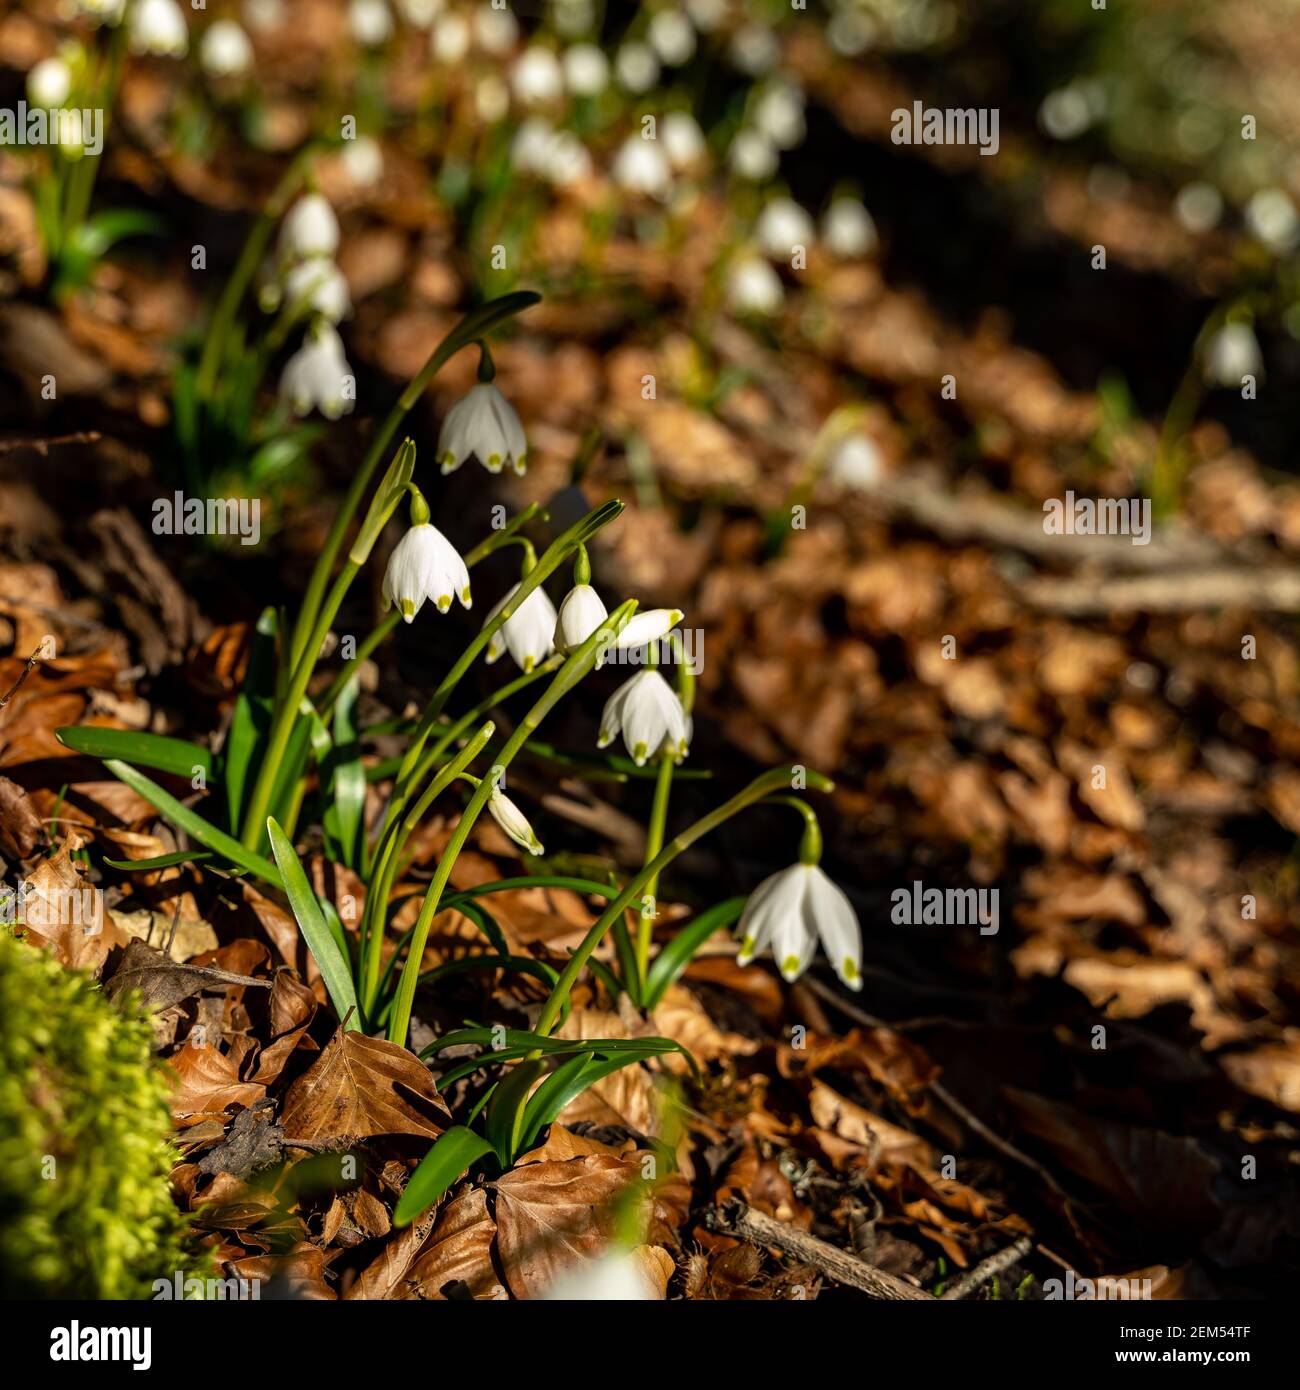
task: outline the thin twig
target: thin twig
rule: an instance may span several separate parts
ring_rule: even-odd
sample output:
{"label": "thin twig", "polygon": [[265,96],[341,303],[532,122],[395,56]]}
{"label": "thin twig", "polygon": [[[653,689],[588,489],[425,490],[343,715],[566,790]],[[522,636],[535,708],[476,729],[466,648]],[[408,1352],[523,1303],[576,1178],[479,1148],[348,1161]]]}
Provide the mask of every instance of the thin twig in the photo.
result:
{"label": "thin twig", "polygon": [[1023,1236],[1010,1246],[984,1260],[946,1289],[940,1297],[943,1301],[962,1299],[1027,1255],[1033,1247],[1032,1237]]}
{"label": "thin twig", "polygon": [[52,645],[48,638],[43,638],[27,661],[25,667],[14,684],[0,700],[0,708],[4,708],[21,687],[39,661],[51,659],[53,653],[51,649]]}
{"label": "thin twig", "polygon": [[890,1301],[933,1301],[927,1292],[843,1250],[752,1208],[738,1200],[709,1210],[706,1220],[712,1230],[746,1239],[756,1244],[778,1247],[806,1263],[813,1265],[838,1283],[857,1289],[874,1298]]}

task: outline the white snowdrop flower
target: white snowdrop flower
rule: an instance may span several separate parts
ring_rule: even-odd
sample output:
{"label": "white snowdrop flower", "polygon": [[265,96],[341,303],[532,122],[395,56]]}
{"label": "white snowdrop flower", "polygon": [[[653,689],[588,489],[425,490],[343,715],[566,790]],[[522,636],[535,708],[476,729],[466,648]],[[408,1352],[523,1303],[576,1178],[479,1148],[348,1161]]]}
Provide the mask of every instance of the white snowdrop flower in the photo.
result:
{"label": "white snowdrop flower", "polygon": [[621,733],[628,752],[639,767],[662,750],[667,751],[678,761],[686,756],[691,735],[691,721],[676,694],[657,669],[647,669],[630,678],[609,699],[602,714],[597,746],[604,749]]}
{"label": "white snowdrop flower", "polygon": [[559,60],[550,49],[539,45],[527,47],[515,63],[511,73],[511,86],[517,100],[527,106],[556,102],[562,97],[564,90],[564,76]]}
{"label": "white snowdrop flower", "polygon": [[1281,188],[1268,188],[1254,194],[1247,205],[1245,212],[1245,220],[1251,232],[1271,250],[1280,255],[1292,251],[1300,240],[1300,217],[1290,196]]}
{"label": "white snowdrop flower", "polygon": [[56,56],[44,59],[34,65],[27,74],[26,87],[29,102],[35,107],[54,108],[62,107],[71,92],[72,82],[72,70],[62,58]]}
{"label": "white snowdrop flower", "polygon": [[341,340],[333,326],[319,319],[308,332],[302,345],[286,364],[281,375],[279,394],[301,418],[315,408],[331,421],[352,410],[354,402],[346,388],[351,385],[352,377]]}
{"label": "white snowdrop flower", "polygon": [[805,209],[788,197],[777,197],[768,202],[757,219],[755,234],[760,245],[768,256],[775,260],[788,261],[796,245],[807,247],[815,238],[815,227],[812,219]]}
{"label": "white snowdrop flower", "polygon": [[527,457],[526,437],[517,413],[494,384],[480,381],[448,411],[440,432],[437,451],[443,475],[455,471],[473,454],[492,474],[509,465],[519,476],[525,472]]}
{"label": "white snowdrop flower", "polygon": [[285,7],[284,0],[244,0],[243,13],[247,23],[251,28],[264,31],[274,30],[283,24],[285,17]]}
{"label": "white snowdrop flower", "polygon": [[539,117],[529,117],[521,123],[512,141],[510,158],[514,167],[521,172],[542,176],[546,173],[548,156],[555,133],[549,122]]}
{"label": "white snowdrop flower", "polygon": [[315,312],[335,324],[351,313],[352,307],[347,282],[341,271],[332,261],[320,257],[297,263],[284,276],[284,299],[291,306],[304,302]]}
{"label": "white snowdrop flower", "polygon": [[658,82],[660,75],[660,64],[653,50],[645,44],[633,41],[622,45],[615,58],[615,71],[618,82],[629,93],[640,94],[650,90]]}
{"label": "white snowdrop flower", "polygon": [[[598,593],[590,584],[576,583],[566,594],[559,607],[553,640],[556,650],[566,655],[583,644],[607,620],[608,612]],[[597,664],[603,664],[603,657]]]}
{"label": "white snowdrop flower", "polygon": [[587,1258],[565,1269],[540,1295],[541,1301],[659,1301],[661,1295],[630,1250],[609,1250],[597,1258]]}
{"label": "white snowdrop flower", "polygon": [[476,6],[474,20],[474,31],[478,44],[486,53],[498,56],[505,54],[516,44],[519,34],[518,22],[511,10],[494,8],[489,4],[481,3]]}
{"label": "white snowdrop flower", "polygon": [[[507,649],[517,665],[527,674],[543,662],[552,652],[557,619],[555,607],[540,584],[528,594],[518,608],[490,638],[485,655],[488,664],[494,663]],[[488,615],[485,626],[506,606],[520,587],[517,583]]]}
{"label": "white snowdrop flower", "polygon": [[1185,186],[1179,190],[1174,202],[1174,211],[1181,225],[1191,233],[1202,233],[1210,230],[1218,224],[1223,212],[1223,198],[1215,186],[1205,182],[1196,182]]}
{"label": "white snowdrop flower", "polygon": [[431,50],[436,60],[448,66],[453,66],[461,62],[469,51],[471,34],[468,21],[458,13],[448,13],[439,16],[431,30]]}
{"label": "white snowdrop flower", "polygon": [[397,10],[404,21],[413,27],[427,29],[445,6],[445,0],[395,0]]}
{"label": "white snowdrop flower", "polygon": [[188,30],[184,16],[176,0],[136,0],[129,14],[130,44],[134,52],[171,57],[183,57],[188,49]]}
{"label": "white snowdrop flower", "polygon": [[567,37],[573,37],[590,32],[595,22],[595,11],[591,0],[552,0],[552,14],[557,31]]}
{"label": "white snowdrop flower", "polygon": [[695,26],[700,32],[707,33],[715,31],[726,18],[726,0],[686,0],[685,9]]}
{"label": "white snowdrop flower", "polygon": [[343,169],[350,183],[359,188],[370,187],[377,183],[383,175],[384,161],[382,149],[378,142],[369,136],[361,136],[346,142],[340,159]]}
{"label": "white snowdrop flower", "polygon": [[670,164],[674,169],[681,170],[691,167],[704,157],[707,148],[702,130],[692,114],[685,111],[669,111],[662,119],[662,136],[664,148]]}
{"label": "white snowdrop flower", "polygon": [[1229,323],[1222,326],[1213,336],[1206,351],[1203,372],[1207,382],[1224,387],[1240,388],[1243,376],[1261,376],[1263,372],[1263,358],[1257,339],[1250,325],[1243,323]]}
{"label": "white snowdrop flower", "polygon": [[792,149],[802,142],[806,133],[805,100],[802,90],[790,82],[777,82],[765,88],[754,103],[751,120],[754,127],[779,149]]}
{"label": "white snowdrop flower", "polygon": [[730,271],[728,279],[728,300],[734,312],[742,314],[775,315],[784,303],[784,290],[779,277],[767,261],[751,256],[739,260]]}
{"label": "white snowdrop flower", "polygon": [[588,178],[592,171],[592,161],[589,153],[582,141],[572,132],[562,131],[551,135],[544,158],[543,173],[548,180],[559,187]]}
{"label": "white snowdrop flower", "polygon": [[364,47],[377,48],[386,43],[394,32],[394,20],[386,0],[350,0],[347,16],[349,31],[355,42]]}
{"label": "white snowdrop flower", "polygon": [[772,176],[778,168],[779,158],[777,149],[763,133],[751,128],[744,128],[737,133],[733,140],[729,154],[730,166],[741,177],[754,181],[762,181]]}
{"label": "white snowdrop flower", "polygon": [[855,198],[842,196],[834,199],[824,215],[822,227],[823,239],[833,254],[843,259],[860,257],[872,251],[878,243],[878,233],[873,219],[863,204]]}
{"label": "white snowdrop flower", "polygon": [[605,90],[609,79],[609,63],[604,53],[597,45],[590,43],[579,43],[568,48],[563,55],[563,72],[568,91],[575,97],[593,97]]}
{"label": "white snowdrop flower", "polygon": [[412,525],[394,549],[389,559],[382,585],[382,595],[385,609],[395,605],[406,623],[411,623],[427,599],[432,601],[440,613],[447,613],[455,595],[467,610],[472,606],[469,576],[461,555],[440,531],[426,520]]}
{"label": "white snowdrop flower", "polygon": [[125,11],[126,0],[74,0],[72,10],[75,15],[86,17],[96,24],[115,26],[121,22]]}
{"label": "white snowdrop flower", "polygon": [[663,63],[669,66],[681,66],[690,60],[696,49],[696,37],[694,28],[689,18],[679,11],[666,9],[657,12],[650,21],[647,33],[649,42]]}
{"label": "white snowdrop flower", "polygon": [[654,609],[634,614],[625,625],[613,643],[614,647],[625,650],[638,649],[660,641],[679,623],[683,615],[680,609]]}
{"label": "white snowdrop flower", "polygon": [[628,192],[663,200],[667,199],[671,191],[672,177],[668,161],[657,140],[645,140],[638,134],[633,134],[625,140],[618,153],[611,169],[612,178]]}
{"label": "white snowdrop flower", "polygon": [[513,842],[534,855],[543,855],[544,848],[528,820],[513,801],[493,785],[488,805],[488,809],[493,818],[504,832]]}
{"label": "white snowdrop flower", "polygon": [[223,78],[246,75],[253,68],[254,56],[252,45],[243,28],[232,19],[218,19],[211,24],[204,33],[200,43],[199,55],[201,67],[210,77]]}
{"label": "white snowdrop flower", "polygon": [[866,434],[854,433],[838,443],[833,450],[826,468],[827,477],[835,484],[856,490],[868,491],[879,485],[886,473],[882,454],[876,442]]}
{"label": "white snowdrop flower", "polygon": [[509,90],[505,83],[494,75],[487,75],[479,79],[475,87],[475,105],[479,118],[487,124],[496,124],[508,114],[510,102]]}
{"label": "white snowdrop flower", "polygon": [[729,50],[732,63],[743,72],[751,76],[758,76],[770,70],[780,58],[780,48],[776,35],[769,27],[750,22],[737,29],[732,37]]}
{"label": "white snowdrop flower", "polygon": [[854,991],[861,988],[861,933],[857,917],[845,893],[815,864],[797,863],[765,879],[750,896],[736,930],[742,942],[736,964],[745,966],[761,951],[769,948],[783,977],[792,983],[804,972],[813,957],[818,939],[841,980]]}
{"label": "white snowdrop flower", "polygon": [[286,263],[313,258],[333,258],[339,244],[339,224],[330,203],[320,193],[308,193],[299,198],[286,215],[281,226],[279,245],[281,261]]}

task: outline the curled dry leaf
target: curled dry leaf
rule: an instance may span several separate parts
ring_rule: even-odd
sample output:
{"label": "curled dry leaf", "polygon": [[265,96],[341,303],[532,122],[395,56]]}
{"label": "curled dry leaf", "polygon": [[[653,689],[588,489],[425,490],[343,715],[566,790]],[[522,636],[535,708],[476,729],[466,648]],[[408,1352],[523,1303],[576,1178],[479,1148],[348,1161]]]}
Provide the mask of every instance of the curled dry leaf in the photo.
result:
{"label": "curled dry leaf", "polygon": [[492,1261],[492,1247],[498,1228],[488,1211],[486,1193],[481,1189],[465,1189],[442,1207],[430,1235],[389,1297],[401,1299],[444,1300],[452,1296],[486,1300],[502,1299],[506,1295]]}

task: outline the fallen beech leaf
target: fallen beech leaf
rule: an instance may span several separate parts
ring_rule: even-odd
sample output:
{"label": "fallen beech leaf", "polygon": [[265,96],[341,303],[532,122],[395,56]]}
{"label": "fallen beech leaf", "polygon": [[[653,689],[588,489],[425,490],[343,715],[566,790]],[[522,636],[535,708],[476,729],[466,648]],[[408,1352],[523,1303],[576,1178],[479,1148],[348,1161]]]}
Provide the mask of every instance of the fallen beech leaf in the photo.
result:
{"label": "fallen beech leaf", "polygon": [[281,1122],[287,1139],[352,1140],[382,1135],[414,1135],[436,1139],[452,1119],[437,1091],[431,1073],[405,1048],[340,1027],[313,1066],[291,1086],[284,1100]]}
{"label": "fallen beech leaf", "polygon": [[10,860],[19,860],[28,858],[43,836],[43,827],[24,790],[16,783],[5,777],[0,777],[0,856]]}
{"label": "fallen beech leaf", "polygon": [[180,963],[136,939],[128,945],[119,966],[105,985],[106,992],[115,999],[132,990],[138,990],[145,1007],[154,1012],[160,1012],[204,989],[221,989],[232,984],[263,989],[270,988],[270,982],[212,967]]}
{"label": "fallen beech leaf", "polygon": [[102,892],[81,877],[70,858],[72,840],[70,835],[51,858],[43,859],[27,880],[23,902],[24,920],[28,933],[48,944],[62,964],[94,973],[101,969],[110,951],[115,947],[125,945],[126,939],[113,923],[105,920]]}
{"label": "fallen beech leaf", "polygon": [[294,1300],[333,1300],[338,1296],[325,1280],[326,1252],[305,1241],[283,1255],[264,1255],[229,1262],[228,1269],[231,1274],[245,1279],[262,1281],[263,1287],[259,1292]]}
{"label": "fallen beech leaf", "polygon": [[465,1189],[442,1207],[427,1242],[389,1296],[398,1299],[447,1300],[449,1285],[463,1285],[473,1299],[494,1300],[505,1294],[491,1260],[491,1248],[498,1229],[487,1209],[486,1192],[482,1189]]}
{"label": "fallen beech leaf", "polygon": [[[431,1210],[388,1240],[375,1258],[362,1272],[343,1295],[345,1300],[379,1300],[402,1297],[399,1286],[412,1261],[424,1243],[434,1225],[435,1215]],[[324,1243],[328,1245],[337,1231],[336,1223],[332,1231],[323,1231]],[[341,1201],[337,1203],[337,1222],[341,1223],[344,1211]]]}
{"label": "fallen beech leaf", "polygon": [[620,1193],[639,1171],[637,1166],[617,1158],[594,1155],[561,1162],[533,1163],[514,1169],[495,1182],[498,1253],[511,1292],[518,1298],[536,1298],[573,1263],[597,1256],[607,1246],[616,1225],[615,1203]]}
{"label": "fallen beech leaf", "polygon": [[259,1084],[240,1081],[237,1068],[231,1058],[213,1046],[190,1043],[167,1060],[180,1078],[181,1086],[172,1099],[172,1114],[179,1122],[193,1115],[218,1115],[232,1105],[250,1106],[265,1094],[265,1087]]}

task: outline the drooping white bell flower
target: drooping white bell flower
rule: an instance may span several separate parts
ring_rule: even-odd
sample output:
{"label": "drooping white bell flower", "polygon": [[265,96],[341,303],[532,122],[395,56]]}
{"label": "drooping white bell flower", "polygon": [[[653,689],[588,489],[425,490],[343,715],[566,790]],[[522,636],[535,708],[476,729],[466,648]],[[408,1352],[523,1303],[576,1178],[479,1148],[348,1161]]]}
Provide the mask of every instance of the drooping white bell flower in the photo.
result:
{"label": "drooping white bell flower", "polygon": [[513,48],[519,37],[519,25],[514,13],[508,8],[499,9],[489,4],[482,4],[475,7],[474,24],[475,39],[482,50],[490,55],[501,56]]}
{"label": "drooping white bell flower", "polygon": [[727,0],[686,0],[685,9],[697,29],[704,33],[712,33],[725,21],[727,14]]}
{"label": "drooping white bell flower", "polygon": [[854,991],[861,988],[861,935],[858,919],[847,897],[817,864],[797,863],[766,878],[750,896],[736,930],[742,942],[736,964],[745,966],[761,951],[769,948],[783,977],[792,983],[804,972],[813,957],[818,939],[841,980]]}
{"label": "drooping white bell flower", "polygon": [[188,28],[183,14],[176,0],[137,0],[128,14],[130,45],[134,52],[171,57],[183,57],[188,49]]}
{"label": "drooping white bell flower", "polygon": [[354,40],[363,47],[376,48],[387,42],[394,30],[393,16],[385,0],[351,0],[348,11],[349,30]]}
{"label": "drooping white bell flower", "polygon": [[352,308],[347,281],[334,262],[321,258],[299,262],[289,270],[284,277],[284,298],[290,306],[303,302],[314,312],[336,324],[351,313]]}
{"label": "drooping white bell flower", "polygon": [[788,197],[778,197],[768,202],[760,213],[755,229],[757,240],[767,255],[775,260],[788,261],[796,246],[808,247],[815,238],[815,228],[811,217],[805,209]]}
{"label": "drooping white bell flower", "polygon": [[639,95],[651,89],[658,82],[660,74],[660,64],[653,50],[643,43],[629,42],[622,45],[615,58],[615,71],[618,82],[629,93]]}
{"label": "drooping white bell flower", "polygon": [[286,17],[285,0],[243,0],[243,14],[246,22],[253,29],[266,32],[272,31],[282,26]]}
{"label": "drooping white bell flower", "polygon": [[564,90],[564,74],[557,56],[548,48],[538,45],[532,45],[526,49],[516,62],[510,74],[511,87],[517,100],[526,106],[554,103],[562,97]]}
{"label": "drooping white bell flower", "polygon": [[784,290],[779,277],[769,263],[754,256],[740,259],[729,272],[727,289],[729,302],[734,312],[742,314],[772,315],[778,313],[784,300]]}
{"label": "drooping white bell flower", "polygon": [[308,193],[299,198],[285,216],[281,226],[279,242],[281,262],[289,263],[312,258],[332,258],[338,249],[340,233],[338,221],[328,200],[320,193]]}
{"label": "drooping white bell flower", "polygon": [[880,448],[869,436],[856,432],[844,439],[834,448],[827,465],[826,474],[833,483],[856,490],[869,491],[879,485],[887,474]]}
{"label": "drooping white bell flower", "polygon": [[1213,184],[1203,181],[1197,181],[1181,187],[1174,201],[1174,210],[1180,224],[1188,231],[1198,234],[1211,230],[1221,219],[1224,208],[1223,197]]}
{"label": "drooping white bell flower", "polygon": [[750,76],[758,76],[772,68],[780,57],[779,43],[774,32],[764,25],[752,22],[743,25],[733,34],[729,48],[729,55],[733,64]]}
{"label": "drooping white bell flower", "polygon": [[672,175],[668,161],[657,141],[644,139],[638,133],[628,137],[620,148],[611,169],[612,176],[619,185],[629,192],[661,200],[666,200],[671,191]]}
{"label": "drooping white bell flower", "polygon": [[477,114],[480,120],[486,124],[495,124],[504,119],[510,109],[510,91],[506,84],[498,77],[489,73],[479,78],[474,87],[474,101]]}
{"label": "drooping white bell flower", "polygon": [[1271,250],[1280,256],[1292,251],[1300,240],[1300,217],[1290,196],[1283,188],[1272,187],[1261,190],[1252,196],[1245,209],[1245,220],[1251,232]]}
{"label": "drooping white bell flower", "polygon": [[397,9],[402,18],[413,27],[427,29],[444,7],[445,0],[396,0]]}
{"label": "drooping white bell flower", "polygon": [[665,114],[662,123],[662,136],[664,148],[670,164],[675,170],[682,170],[690,167],[703,158],[707,148],[702,130],[692,114],[685,111],[672,111]]}
{"label": "drooping white bell flower", "polygon": [[382,176],[384,165],[382,148],[377,141],[368,136],[360,136],[345,143],[345,147],[340,157],[342,166],[350,182],[358,188],[374,186]]}
{"label": "drooping white bell flower", "polygon": [[658,1301],[662,1296],[631,1250],[612,1249],[597,1258],[587,1258],[564,1270],[539,1296],[544,1301]]}
{"label": "drooping white bell flower", "polygon": [[679,66],[688,62],[695,53],[696,39],[694,27],[687,15],[675,10],[665,9],[656,12],[649,24],[647,35],[650,44],[664,64],[671,66]]}
{"label": "drooping white bell flower", "polygon": [[544,176],[550,149],[555,133],[549,122],[539,116],[531,116],[521,123],[511,143],[510,158],[513,167],[521,173]]}
{"label": "drooping white bell flower", "polygon": [[471,40],[470,26],[466,18],[454,11],[438,16],[431,30],[430,37],[431,51],[436,60],[448,66],[453,66],[461,62],[468,52]]}
{"label": "drooping white bell flower", "polygon": [[681,610],[660,608],[636,613],[627,622],[612,644],[616,648],[626,650],[638,649],[660,641],[679,623],[683,615]]}
{"label": "drooping white bell flower", "polygon": [[473,455],[493,474],[509,464],[519,476],[526,472],[527,442],[518,415],[496,386],[489,381],[480,381],[449,411],[442,425],[437,450],[443,475],[451,473]]}
{"label": "drooping white bell flower", "polygon": [[850,259],[865,255],[875,248],[878,238],[877,230],[871,215],[859,200],[844,195],[833,199],[823,218],[822,235],[830,251],[839,258]]}
{"label": "drooping white bell flower", "polygon": [[575,37],[589,32],[594,27],[595,17],[593,0],[551,0],[552,19],[558,31],[567,37]]}
{"label": "drooping white bell flower", "polygon": [[426,600],[432,601],[440,613],[447,613],[455,595],[467,610],[473,605],[467,568],[460,554],[441,532],[426,520],[413,523],[390,556],[382,584],[382,595],[385,608],[396,605],[406,623],[411,623]]}
{"label": "drooping white bell flower", "polygon": [[639,767],[662,751],[668,751],[677,762],[687,755],[693,725],[679,698],[657,669],[647,669],[630,678],[609,699],[602,714],[597,746],[604,749],[621,733],[628,752]]}
{"label": "drooping white bell flower", "polygon": [[206,29],[200,42],[199,57],[201,66],[209,76],[219,79],[246,75],[254,66],[254,50],[245,30],[235,21],[230,19],[217,19]]}
{"label": "drooping white bell flower", "polygon": [[353,410],[354,401],[351,388],[354,380],[338,333],[326,320],[317,320],[309,330],[302,345],[286,364],[281,375],[279,394],[301,418],[315,408],[332,421]]}
{"label": "drooping white bell flower", "polygon": [[544,848],[528,820],[515,803],[494,785],[488,804],[488,810],[501,829],[513,842],[534,855],[544,854]]}
{"label": "drooping white bell flower", "polygon": [[[515,662],[525,673],[529,673],[552,653],[557,617],[555,607],[540,584],[528,594],[518,608],[490,638],[485,655],[488,664],[494,663],[507,649]],[[513,597],[519,587],[517,583],[487,616],[484,626],[488,625]]]}
{"label": "drooping white bell flower", "polygon": [[729,153],[729,161],[732,168],[741,177],[757,182],[767,179],[775,173],[779,164],[779,155],[777,149],[766,135],[754,128],[744,128],[737,133],[732,142]]}
{"label": "drooping white bell flower", "polygon": [[579,137],[570,131],[553,132],[547,145],[542,168],[543,175],[553,184],[561,187],[578,182],[591,176],[592,169],[591,156]]}
{"label": "drooping white bell flower", "polygon": [[74,14],[88,18],[92,23],[115,26],[121,22],[125,11],[126,0],[74,0],[72,8]]}
{"label": "drooping white bell flower", "polygon": [[[556,650],[566,655],[583,644],[609,618],[606,606],[594,588],[588,583],[575,583],[562,601],[558,611],[553,640]],[[602,664],[603,658],[597,664]]]}
{"label": "drooping white bell flower", "polygon": [[802,142],[806,133],[805,100],[802,90],[793,83],[778,81],[765,88],[753,105],[752,124],[779,149],[792,149]]}
{"label": "drooping white bell flower", "polygon": [[70,94],[73,80],[71,67],[61,58],[54,56],[42,60],[34,65],[27,74],[26,88],[29,101],[34,107],[61,108]]}
{"label": "drooping white bell flower", "polygon": [[598,95],[606,88],[609,78],[609,63],[604,53],[596,44],[584,42],[572,46],[565,51],[562,62],[565,82],[571,95],[579,97],[590,97]]}
{"label": "drooping white bell flower", "polygon": [[1208,383],[1231,388],[1240,388],[1244,376],[1261,376],[1263,371],[1262,353],[1252,327],[1245,323],[1227,323],[1220,328],[1211,339],[1206,352],[1203,368],[1204,376]]}

